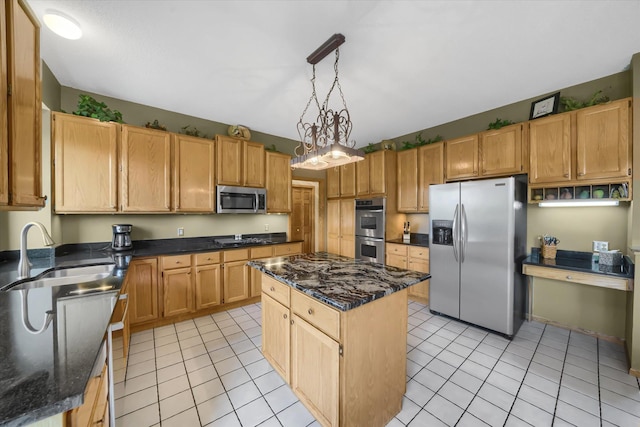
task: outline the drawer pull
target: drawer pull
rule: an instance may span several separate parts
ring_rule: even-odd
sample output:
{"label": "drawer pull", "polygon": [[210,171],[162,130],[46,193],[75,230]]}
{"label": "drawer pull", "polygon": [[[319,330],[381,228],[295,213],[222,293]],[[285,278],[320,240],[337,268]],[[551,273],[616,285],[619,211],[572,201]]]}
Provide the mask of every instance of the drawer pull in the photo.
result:
{"label": "drawer pull", "polygon": [[572,276],[571,275],[567,275],[566,278],[570,280],[572,279]]}
{"label": "drawer pull", "polygon": [[311,315],[313,315],[314,312],[312,308],[309,308],[308,310],[308,314]]}
{"label": "drawer pull", "polygon": [[211,258],[209,257],[205,260],[211,261]]}
{"label": "drawer pull", "polygon": [[176,264],[180,264],[180,261],[176,261]]}
{"label": "drawer pull", "polygon": [[275,292],[275,288],[273,287],[274,286],[270,287],[270,291],[272,292]]}
{"label": "drawer pull", "polygon": [[283,318],[286,319],[287,319],[287,314],[283,314]]}

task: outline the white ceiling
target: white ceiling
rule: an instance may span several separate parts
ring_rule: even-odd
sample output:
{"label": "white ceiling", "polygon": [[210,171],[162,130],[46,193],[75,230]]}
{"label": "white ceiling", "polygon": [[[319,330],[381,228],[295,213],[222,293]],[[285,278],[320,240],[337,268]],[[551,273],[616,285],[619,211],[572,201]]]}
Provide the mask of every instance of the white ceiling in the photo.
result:
{"label": "white ceiling", "polygon": [[[569,86],[626,70],[633,54],[640,51],[640,0],[624,1],[574,0],[566,1],[319,1],[127,0],[27,0],[41,21],[46,9],[60,10],[79,21],[85,36],[77,41],[62,39],[43,26],[41,48],[42,56],[62,85],[224,123],[244,125],[261,132],[297,139],[296,124],[310,95],[311,66],[305,58],[334,33],[343,33],[347,40],[340,49],[340,79],[353,123],[352,139],[360,146],[417,131],[521,100],[536,97]],[[333,78],[333,56],[329,56],[317,65],[318,90],[321,103]]]}

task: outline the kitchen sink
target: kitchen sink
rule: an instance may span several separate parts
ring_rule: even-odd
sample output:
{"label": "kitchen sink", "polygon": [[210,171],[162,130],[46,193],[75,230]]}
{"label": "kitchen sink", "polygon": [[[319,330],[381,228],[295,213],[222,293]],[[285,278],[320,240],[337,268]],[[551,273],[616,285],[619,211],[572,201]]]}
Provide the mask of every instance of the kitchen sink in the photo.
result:
{"label": "kitchen sink", "polygon": [[104,264],[64,268],[48,271],[35,277],[23,280],[13,286],[8,286],[2,290],[19,290],[58,286],[83,283],[97,281],[111,276],[115,267],[113,262],[108,264]]}

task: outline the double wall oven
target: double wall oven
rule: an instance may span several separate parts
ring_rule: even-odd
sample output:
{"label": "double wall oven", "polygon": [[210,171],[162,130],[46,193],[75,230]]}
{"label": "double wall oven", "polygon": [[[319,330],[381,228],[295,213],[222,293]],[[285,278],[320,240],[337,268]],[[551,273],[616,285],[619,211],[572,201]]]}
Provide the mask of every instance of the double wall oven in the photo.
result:
{"label": "double wall oven", "polygon": [[367,261],[384,264],[385,245],[384,241],[385,235],[385,198],[373,198],[371,199],[356,199],[355,204],[355,230],[356,258]]}

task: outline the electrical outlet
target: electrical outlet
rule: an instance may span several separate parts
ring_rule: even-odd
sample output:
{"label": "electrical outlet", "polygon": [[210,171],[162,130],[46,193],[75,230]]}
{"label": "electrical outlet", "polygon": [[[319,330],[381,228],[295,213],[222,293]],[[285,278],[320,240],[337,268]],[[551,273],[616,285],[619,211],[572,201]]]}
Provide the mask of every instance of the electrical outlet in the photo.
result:
{"label": "electrical outlet", "polygon": [[608,251],[608,242],[606,241],[593,241],[593,251],[601,252],[604,251]]}
{"label": "electrical outlet", "polygon": [[177,235],[180,237],[184,236],[184,229],[183,227],[179,227],[178,229],[177,227]]}
{"label": "electrical outlet", "polygon": [[235,234],[235,240],[241,240],[242,238],[242,234]]}
{"label": "electrical outlet", "polygon": [[264,229],[265,231],[269,231],[269,224],[265,224],[265,228]]}

